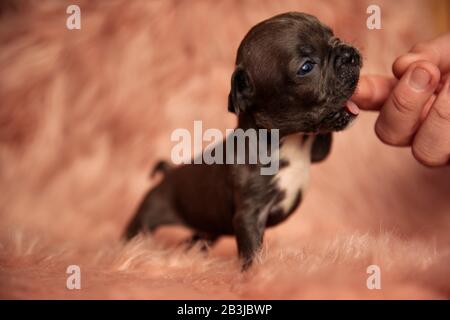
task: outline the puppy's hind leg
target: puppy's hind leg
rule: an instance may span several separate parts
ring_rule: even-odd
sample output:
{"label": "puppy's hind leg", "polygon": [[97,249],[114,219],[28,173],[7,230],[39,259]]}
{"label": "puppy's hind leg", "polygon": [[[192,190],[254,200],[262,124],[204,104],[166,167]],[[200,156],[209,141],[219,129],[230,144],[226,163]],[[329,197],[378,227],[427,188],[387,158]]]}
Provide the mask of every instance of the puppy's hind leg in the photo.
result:
{"label": "puppy's hind leg", "polygon": [[144,199],[138,209],[137,212],[126,228],[124,235],[125,240],[129,240],[142,231],[147,232],[152,232],[162,225],[177,224],[181,224],[182,222],[178,216],[170,200],[169,194],[162,183],[149,192]]}

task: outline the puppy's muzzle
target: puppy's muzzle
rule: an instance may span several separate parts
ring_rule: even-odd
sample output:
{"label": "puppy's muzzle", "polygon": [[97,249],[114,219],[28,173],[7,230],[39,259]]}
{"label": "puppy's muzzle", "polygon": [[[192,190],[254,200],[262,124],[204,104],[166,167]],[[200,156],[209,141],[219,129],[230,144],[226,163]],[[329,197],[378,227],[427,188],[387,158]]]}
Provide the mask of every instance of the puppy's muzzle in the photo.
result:
{"label": "puppy's muzzle", "polygon": [[345,45],[341,45],[336,47],[334,51],[334,68],[336,72],[338,80],[341,82],[342,87],[354,90],[357,84],[359,76],[359,72],[361,67],[361,57],[358,51],[354,48],[350,46]]}
{"label": "puppy's muzzle", "polygon": [[334,61],[335,69],[338,70],[343,66],[350,67],[356,67],[360,68],[361,61],[361,57],[359,53],[355,48],[345,45],[341,45],[335,49],[335,57]]}
{"label": "puppy's muzzle", "polygon": [[351,114],[343,108],[338,109],[340,110],[329,113],[322,121],[318,131],[323,133],[331,131],[339,131],[345,129],[349,124],[355,117],[355,116]]}
{"label": "puppy's muzzle", "polygon": [[358,83],[361,64],[361,57],[358,51],[353,47],[343,44],[338,44],[333,50],[333,56],[331,57],[337,81],[334,83],[336,95],[341,102],[331,108],[326,116],[322,120],[319,126],[319,132],[336,131],[345,129],[350,122],[358,115],[358,107],[352,103],[349,104],[348,100],[353,93]]}

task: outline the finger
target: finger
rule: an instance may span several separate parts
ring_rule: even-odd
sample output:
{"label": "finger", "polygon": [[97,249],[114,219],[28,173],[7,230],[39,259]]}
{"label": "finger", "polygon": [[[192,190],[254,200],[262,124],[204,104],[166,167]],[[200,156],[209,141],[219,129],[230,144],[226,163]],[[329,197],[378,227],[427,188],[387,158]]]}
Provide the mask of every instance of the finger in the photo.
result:
{"label": "finger", "polygon": [[393,65],[393,72],[396,77],[399,78],[403,75],[411,64],[417,61],[424,60],[431,62],[437,66],[440,69],[441,73],[445,73],[450,72],[450,32],[433,40],[416,44],[411,50],[410,52],[397,58]]}
{"label": "finger", "polygon": [[440,82],[436,90],[437,94],[438,93],[442,90],[442,88],[447,80],[450,79],[450,73],[444,74],[444,76],[441,72],[441,77]]}
{"label": "finger", "polygon": [[395,89],[394,89],[381,110],[375,126],[375,130],[379,138],[386,143],[391,145],[402,146],[409,145],[413,136],[417,129],[420,122],[420,117],[427,102],[431,97],[439,82],[440,74],[436,66],[429,62],[425,61],[420,61],[412,64],[408,70],[398,83]]}
{"label": "finger", "polygon": [[419,126],[424,121],[428,114],[436,98],[436,96],[434,93],[426,103],[424,107],[420,116],[420,122]]}
{"label": "finger", "polygon": [[440,166],[448,163],[450,156],[450,89],[449,85],[450,81],[447,80],[443,88],[433,104],[427,117],[418,131],[413,141],[412,150],[416,159],[428,166]]}
{"label": "finger", "polygon": [[351,99],[354,102],[362,109],[369,110],[379,110],[389,96],[390,92],[398,81],[394,78],[390,77],[375,75],[369,75],[365,76],[361,76],[354,94]]}

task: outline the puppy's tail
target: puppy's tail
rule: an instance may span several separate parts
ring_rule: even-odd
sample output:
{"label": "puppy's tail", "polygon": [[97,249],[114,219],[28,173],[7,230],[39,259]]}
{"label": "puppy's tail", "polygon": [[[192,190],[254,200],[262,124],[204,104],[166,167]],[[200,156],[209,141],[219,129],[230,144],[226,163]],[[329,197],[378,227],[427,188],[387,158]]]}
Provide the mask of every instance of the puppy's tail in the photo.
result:
{"label": "puppy's tail", "polygon": [[150,175],[151,178],[154,178],[158,172],[160,172],[164,175],[166,175],[168,172],[172,170],[173,166],[171,164],[166,161],[162,160],[159,160],[153,168]]}

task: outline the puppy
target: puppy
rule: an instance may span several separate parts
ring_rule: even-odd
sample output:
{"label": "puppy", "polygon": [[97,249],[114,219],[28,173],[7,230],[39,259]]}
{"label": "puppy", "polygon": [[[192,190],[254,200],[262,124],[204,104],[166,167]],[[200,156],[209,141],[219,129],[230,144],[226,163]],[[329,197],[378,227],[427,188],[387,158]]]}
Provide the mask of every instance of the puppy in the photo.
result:
{"label": "puppy", "polygon": [[[196,231],[191,241],[204,240],[212,244],[220,235],[235,235],[243,270],[247,269],[261,246],[265,228],[276,225],[288,218],[300,204],[308,181],[310,163],[321,161],[329,154],[332,140],[332,132],[344,129],[358,114],[358,107],[349,100],[358,82],[362,58],[356,49],[342,42],[334,36],[332,30],[312,15],[291,12],[275,16],[256,25],[245,36],[238,49],[235,70],[231,78],[231,89],[228,101],[228,110],[236,114],[238,119],[237,129],[279,129],[279,146],[271,155],[271,161],[280,161],[279,171],[273,175],[262,175],[260,170],[263,164],[190,164],[174,167],[162,161],[155,167],[154,172],[163,171],[164,179],[146,195],[137,212],[125,231],[125,238],[130,239],[142,230],[153,231],[161,225],[174,224],[183,224]],[[249,156],[250,148],[246,148],[246,156]]]}

